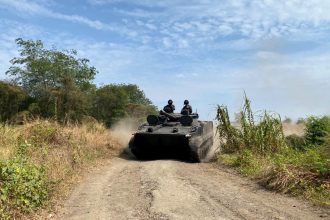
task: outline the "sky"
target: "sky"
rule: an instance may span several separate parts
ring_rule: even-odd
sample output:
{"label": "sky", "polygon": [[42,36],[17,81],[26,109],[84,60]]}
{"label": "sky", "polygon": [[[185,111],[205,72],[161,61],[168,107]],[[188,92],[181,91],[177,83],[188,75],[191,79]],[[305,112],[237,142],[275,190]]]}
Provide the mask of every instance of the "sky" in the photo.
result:
{"label": "sky", "polygon": [[294,119],[311,115],[319,115],[330,114],[330,0],[192,0],[188,1],[182,0],[62,0],[0,0],[0,79],[7,79],[6,71],[10,66],[10,59],[18,55],[18,49],[15,43],[16,38],[42,40],[46,47],[61,49],[76,49],[80,57],[88,58],[91,65],[95,66],[99,72],[93,81],[99,86],[111,83],[133,83],[138,85],[157,107],[161,108],[172,98],[177,109],[181,109],[184,99],[188,99],[194,110],[198,112],[201,119],[214,119],[217,105],[228,105],[230,112],[238,112],[242,106],[244,91],[251,100],[253,109],[258,110],[269,110]]}

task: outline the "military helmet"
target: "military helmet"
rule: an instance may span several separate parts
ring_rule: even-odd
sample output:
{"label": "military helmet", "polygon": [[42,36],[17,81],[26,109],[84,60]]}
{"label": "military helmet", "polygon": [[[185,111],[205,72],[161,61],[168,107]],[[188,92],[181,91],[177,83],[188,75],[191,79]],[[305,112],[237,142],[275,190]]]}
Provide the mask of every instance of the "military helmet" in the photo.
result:
{"label": "military helmet", "polygon": [[174,104],[173,103],[173,102],[170,98],[168,101],[169,106],[170,105]]}
{"label": "military helmet", "polygon": [[186,105],[190,103],[189,102],[188,100],[184,100],[184,104]]}

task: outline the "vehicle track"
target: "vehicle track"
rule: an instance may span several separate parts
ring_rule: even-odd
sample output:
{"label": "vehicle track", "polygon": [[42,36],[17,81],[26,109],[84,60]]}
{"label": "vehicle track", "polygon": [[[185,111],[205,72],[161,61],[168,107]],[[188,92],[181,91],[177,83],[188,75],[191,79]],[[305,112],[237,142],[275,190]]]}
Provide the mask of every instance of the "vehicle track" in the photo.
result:
{"label": "vehicle track", "polygon": [[114,158],[110,164],[96,171],[90,175],[75,189],[65,205],[60,219],[323,219],[330,217],[329,210],[313,206],[297,199],[264,190],[256,184],[225,169],[220,169],[209,163],[188,163],[170,160],[144,161],[146,162],[120,158]]}

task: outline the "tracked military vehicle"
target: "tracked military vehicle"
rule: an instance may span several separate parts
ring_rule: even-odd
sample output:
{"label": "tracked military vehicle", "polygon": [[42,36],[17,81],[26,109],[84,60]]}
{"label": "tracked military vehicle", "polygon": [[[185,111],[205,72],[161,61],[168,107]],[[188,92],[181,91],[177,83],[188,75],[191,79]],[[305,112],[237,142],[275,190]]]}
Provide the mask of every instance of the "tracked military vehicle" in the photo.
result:
{"label": "tracked military vehicle", "polygon": [[208,152],[213,144],[213,123],[210,121],[199,121],[197,113],[189,114],[167,113],[161,110],[159,115],[149,115],[147,118],[147,123],[141,125],[134,134],[129,143],[129,147],[137,159],[145,160],[160,159],[175,159],[195,162],[199,162],[206,158]]}

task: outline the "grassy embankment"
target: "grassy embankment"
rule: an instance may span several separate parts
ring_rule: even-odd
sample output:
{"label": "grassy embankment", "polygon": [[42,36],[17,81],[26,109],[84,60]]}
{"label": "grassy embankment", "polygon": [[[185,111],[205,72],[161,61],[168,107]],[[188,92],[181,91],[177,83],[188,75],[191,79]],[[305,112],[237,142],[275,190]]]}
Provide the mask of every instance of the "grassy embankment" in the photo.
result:
{"label": "grassy embankment", "polygon": [[80,170],[94,162],[98,159],[108,158],[119,152],[118,144],[112,138],[109,131],[101,124],[94,122],[89,122],[82,125],[71,125],[63,126],[55,122],[40,120],[17,126],[4,124],[0,124],[0,219],[9,219],[18,218],[25,216],[39,208],[46,205],[55,198],[65,191],[70,182],[74,181],[74,178]]}
{"label": "grassy embankment", "polygon": [[228,111],[226,106],[218,106],[217,117],[218,124],[217,129],[218,134],[221,140],[221,151],[218,156],[218,162],[235,167],[236,167],[240,173],[253,178],[266,188],[304,197],[316,203],[330,206],[330,117],[311,117],[306,120],[305,125],[306,127],[304,136],[291,135],[286,137],[283,132],[283,126],[279,115],[265,112],[258,114],[253,113],[251,109],[249,100],[245,97],[245,104],[239,116],[239,127],[232,125],[229,118]]}

